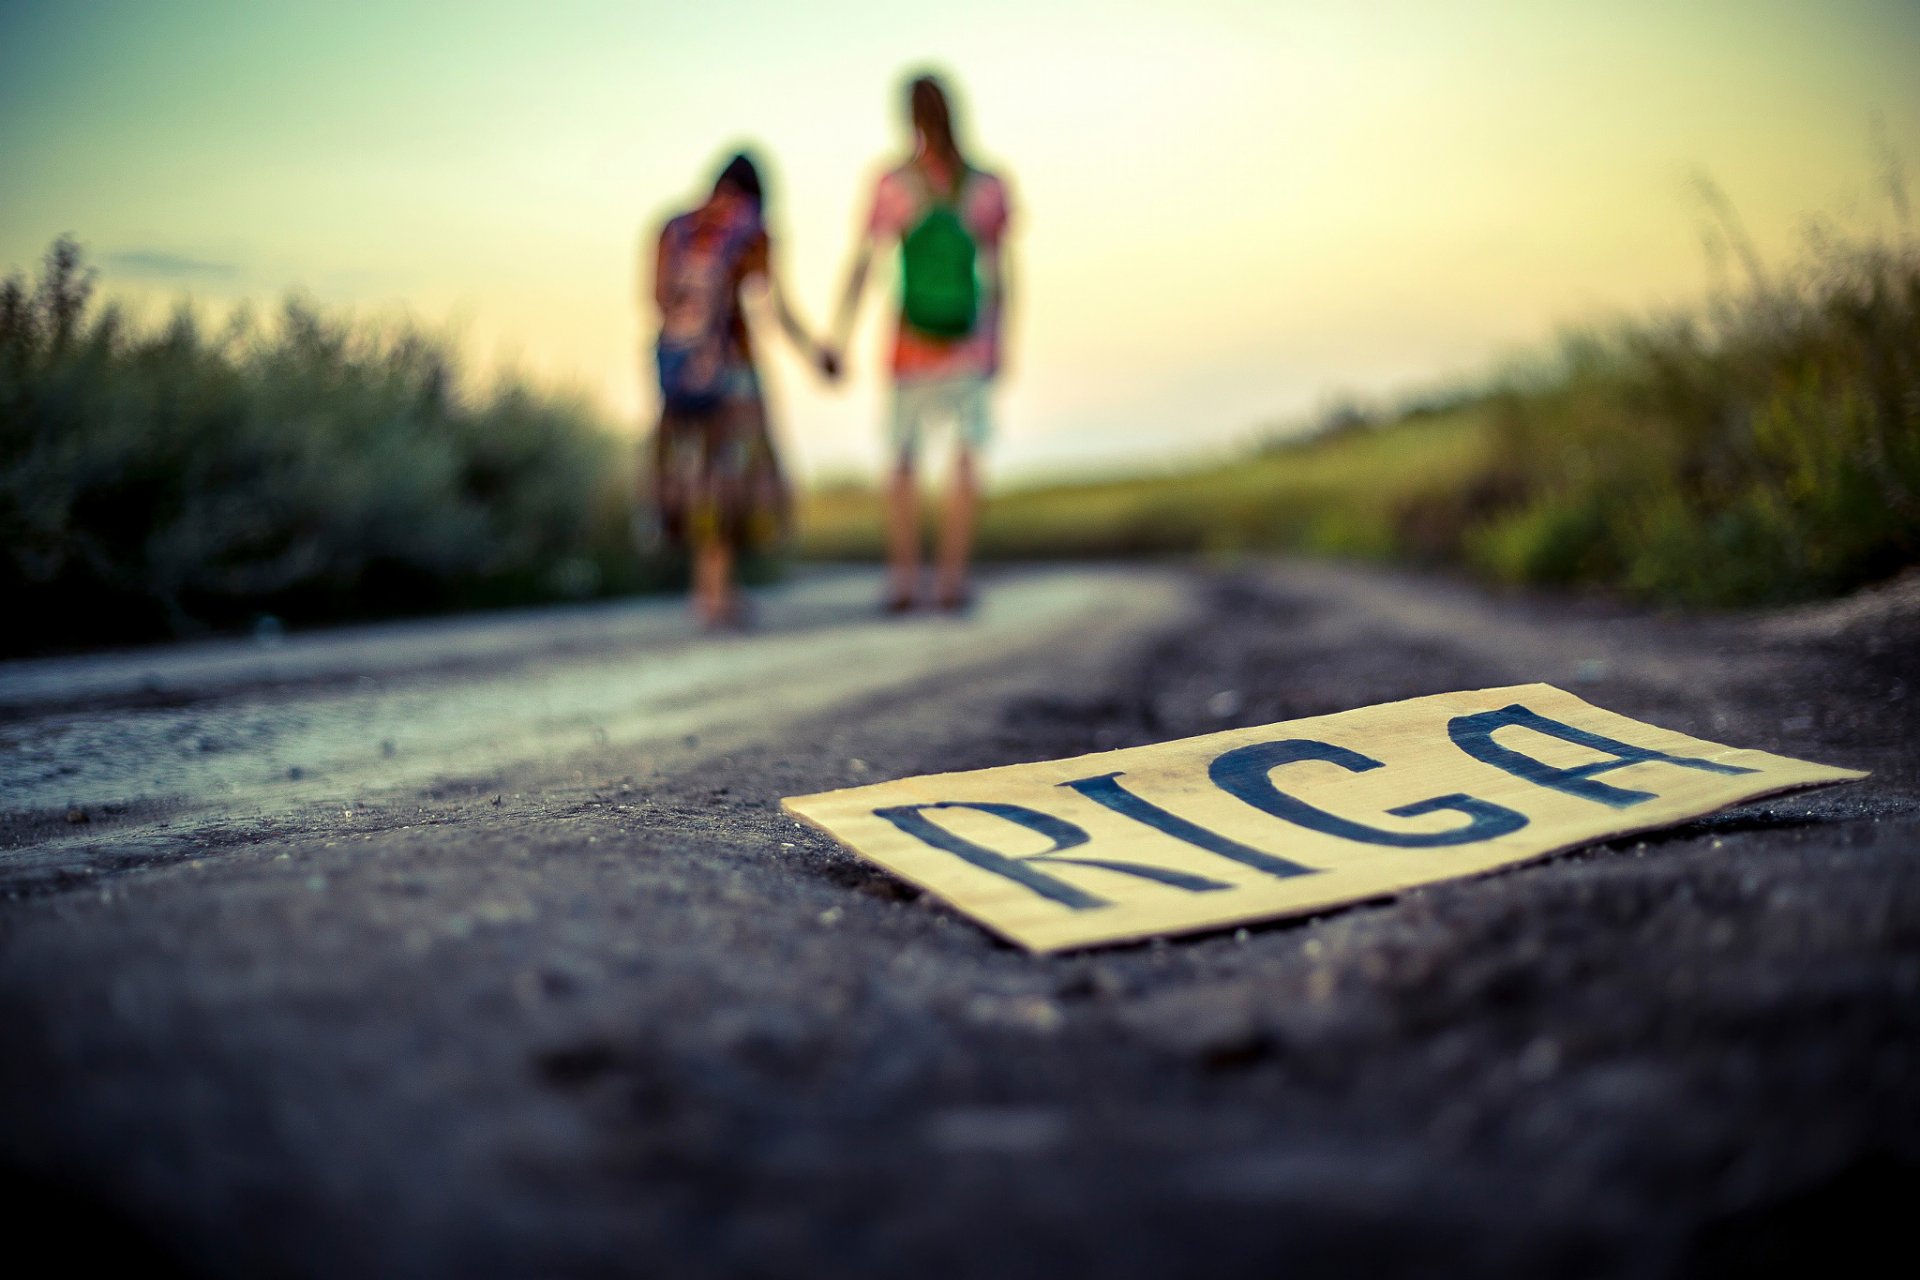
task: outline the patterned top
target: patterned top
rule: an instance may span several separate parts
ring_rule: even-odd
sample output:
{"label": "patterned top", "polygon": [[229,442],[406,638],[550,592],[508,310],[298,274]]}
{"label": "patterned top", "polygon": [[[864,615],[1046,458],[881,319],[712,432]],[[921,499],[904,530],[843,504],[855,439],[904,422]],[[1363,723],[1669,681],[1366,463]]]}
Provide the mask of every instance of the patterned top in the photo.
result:
{"label": "patterned top", "polygon": [[[974,332],[958,339],[944,339],[920,333],[903,323],[897,323],[891,366],[896,381],[917,381],[962,376],[993,376],[1000,364],[1000,318],[998,298],[983,297],[983,308]],[[932,197],[930,183],[944,189],[951,182],[951,172],[930,154],[883,174],[876,187],[867,226],[868,235],[879,244],[896,241],[921,219]],[[996,250],[1009,224],[1009,200],[1004,182],[993,174],[973,169],[968,173],[959,203],[961,218],[984,256]]]}
{"label": "patterned top", "polygon": [[662,311],[662,337],[693,340],[717,327],[722,402],[712,411],[690,412],[664,401],[660,421],[645,455],[645,507],[655,514],[657,534],[675,545],[700,547],[719,542],[738,548],[765,547],[782,538],[791,513],[788,491],[773,444],[753,364],[750,334],[740,302],[740,288],[749,278],[770,274],[771,246],[757,208],[749,201],[717,198],[668,222],[658,241],[654,296]]}
{"label": "patterned top", "polygon": [[[739,290],[747,279],[768,274],[771,252],[770,243],[757,208],[749,201],[716,199],[670,220],[660,234],[655,271],[661,282],[662,333],[687,338],[697,337],[696,331],[717,319],[727,332],[725,359],[731,368],[752,368],[751,338],[739,300]],[[702,288],[684,289],[688,281],[675,282],[663,273],[674,246],[694,260],[694,267],[709,256],[723,263],[729,256],[724,244],[745,242],[731,262],[731,279]],[[725,318],[708,316],[715,285]]]}

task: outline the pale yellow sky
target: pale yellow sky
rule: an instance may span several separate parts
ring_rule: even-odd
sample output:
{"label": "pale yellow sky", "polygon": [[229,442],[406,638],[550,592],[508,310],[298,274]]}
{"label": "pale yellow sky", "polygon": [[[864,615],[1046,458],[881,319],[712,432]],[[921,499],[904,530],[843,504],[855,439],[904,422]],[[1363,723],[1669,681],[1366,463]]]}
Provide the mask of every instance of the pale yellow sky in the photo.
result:
{"label": "pale yellow sky", "polygon": [[[1920,165],[1920,7],[1911,0],[1754,0],[1681,4],[1626,0],[1581,11],[1506,0],[1441,4],[867,4],[509,4],[126,3],[0,8],[0,263],[25,268],[64,230],[88,246],[111,293],[152,301],[189,292],[211,309],[299,288],[330,304],[454,325],[481,365],[505,362],[586,392],[622,428],[638,432],[652,410],[643,351],[652,322],[635,301],[637,254],[662,216],[695,194],[733,143],[751,142],[767,164],[781,265],[804,315],[824,317],[877,166],[904,144],[897,106],[902,75],[927,63],[946,68],[960,92],[964,137],[1015,191],[1018,315],[995,455],[1002,474],[1131,464],[1221,449],[1347,393],[1384,398],[1477,369],[1565,323],[1697,298],[1709,279],[1689,175],[1710,171],[1771,261],[1789,259],[1809,215],[1888,221],[1869,124],[1877,112],[1896,150]],[[825,389],[783,351],[769,360],[782,434],[802,476],[878,465],[883,296],[874,294],[848,386]]]}

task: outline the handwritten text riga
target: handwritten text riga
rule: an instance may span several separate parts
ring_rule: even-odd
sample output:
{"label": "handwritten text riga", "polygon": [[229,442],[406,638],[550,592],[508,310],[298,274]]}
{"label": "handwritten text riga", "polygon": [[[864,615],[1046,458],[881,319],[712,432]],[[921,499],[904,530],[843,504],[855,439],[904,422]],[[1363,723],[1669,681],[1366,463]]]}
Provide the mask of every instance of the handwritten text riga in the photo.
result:
{"label": "handwritten text riga", "polygon": [[[1075,910],[1094,910],[1111,905],[1107,900],[1041,869],[1048,864],[1095,867],[1195,893],[1232,889],[1233,885],[1192,871],[1066,853],[1089,842],[1089,833],[1073,822],[1024,805],[986,801],[947,801],[886,806],[871,811],[905,834],[1024,887],[1043,898]],[[1493,840],[1529,825],[1526,814],[1464,793],[1443,794],[1387,810],[1390,816],[1412,818],[1439,812],[1457,812],[1466,822],[1440,831],[1408,832],[1374,826],[1335,815],[1288,794],[1272,777],[1283,766],[1309,761],[1326,762],[1355,773],[1382,768],[1381,762],[1351,749],[1311,739],[1291,738],[1236,747],[1216,757],[1208,767],[1209,781],[1221,791],[1279,820],[1357,843],[1406,849],[1450,847]],[[1618,810],[1654,799],[1654,794],[1597,781],[1597,775],[1627,766],[1653,763],[1718,774],[1749,774],[1756,770],[1645,748],[1570,725],[1517,704],[1450,719],[1447,736],[1465,754],[1535,785]],[[1224,836],[1128,791],[1118,771],[1059,784],[1135,822],[1278,879],[1312,874],[1317,870]],[[1051,842],[1040,854],[1013,857],[954,833],[927,816],[930,811],[970,809],[1002,819]],[[1520,728],[1603,753],[1604,759],[1571,767],[1554,767],[1494,739],[1496,731]]]}

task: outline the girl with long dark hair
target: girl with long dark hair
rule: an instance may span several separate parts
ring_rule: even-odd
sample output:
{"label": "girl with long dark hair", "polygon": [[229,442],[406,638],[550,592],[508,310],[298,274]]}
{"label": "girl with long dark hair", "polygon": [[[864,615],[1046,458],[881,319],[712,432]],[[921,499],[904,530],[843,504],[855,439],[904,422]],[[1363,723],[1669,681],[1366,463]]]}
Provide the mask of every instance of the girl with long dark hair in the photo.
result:
{"label": "girl with long dark hair", "polygon": [[969,561],[980,487],[978,456],[990,437],[989,389],[1000,367],[1001,327],[1007,296],[1004,240],[1009,220],[1008,190],[1000,178],[975,166],[959,144],[950,98],[938,77],[923,74],[908,82],[906,103],[913,133],[913,154],[880,177],[852,264],[835,328],[836,347],[845,347],[876,249],[898,244],[903,283],[892,351],[891,467],[887,496],[889,575],[886,607],[894,612],[914,608],[921,598],[916,466],[924,435],[936,425],[950,425],[956,438],[953,476],[943,507],[934,565],[934,604],[945,610],[960,610],[970,603]]}
{"label": "girl with long dark hair", "polygon": [[773,445],[743,303],[744,292],[764,289],[781,328],[829,377],[838,373],[834,355],[812,340],[791,311],[779,286],[764,218],[764,191],[757,165],[744,152],[729,159],[703,204],[666,222],[656,245],[651,296],[662,318],[655,353],[663,411],[649,451],[652,497],[663,534],[691,554],[693,607],[699,620],[710,627],[739,625],[743,612],[734,582],[738,555],[774,542],[784,531],[789,515],[788,493]]}

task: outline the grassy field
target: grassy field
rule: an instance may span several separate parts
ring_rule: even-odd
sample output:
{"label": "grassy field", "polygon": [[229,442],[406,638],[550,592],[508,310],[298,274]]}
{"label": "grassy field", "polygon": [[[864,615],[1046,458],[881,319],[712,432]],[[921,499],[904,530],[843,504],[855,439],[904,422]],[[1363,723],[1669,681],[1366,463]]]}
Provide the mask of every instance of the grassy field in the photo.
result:
{"label": "grassy field", "polygon": [[[1165,555],[1275,551],[1457,565],[1499,582],[1612,587],[1653,599],[1710,606],[1776,602],[1843,592],[1920,562],[1920,249],[1911,239],[1827,244],[1804,269],[1692,314],[1568,335],[1555,349],[1440,408],[1409,411],[1255,451],[1229,462],[1150,478],[1014,490],[995,497],[981,523],[981,555],[991,559]],[[809,495],[801,511],[802,554],[820,558],[876,557],[881,549],[877,496],[845,487]]]}
{"label": "grassy field", "polygon": [[[1422,507],[1462,490],[1485,471],[1491,435],[1488,416],[1477,406],[1409,419],[1390,430],[1357,429],[1188,472],[1132,479],[1017,489],[994,498],[985,511],[980,532],[980,552],[987,559],[1099,558],[1287,549],[1315,553],[1394,558],[1407,550],[1400,532]],[[880,500],[870,491],[845,486],[809,494],[802,506],[800,530],[802,554],[823,559],[868,558],[881,553]]]}

